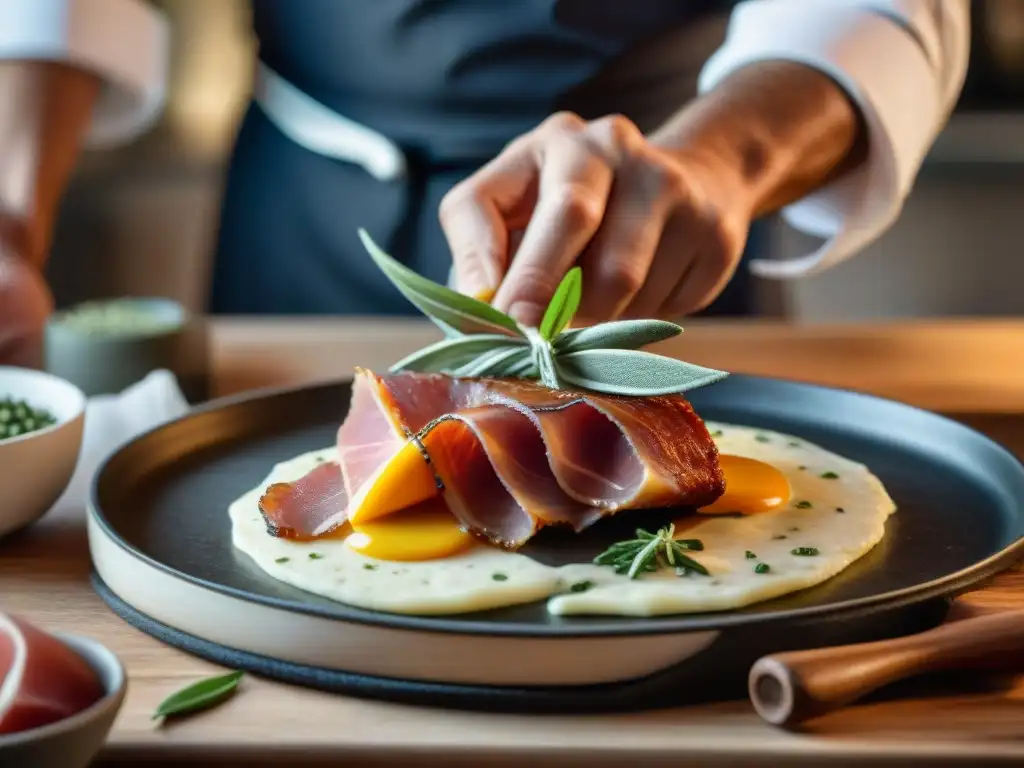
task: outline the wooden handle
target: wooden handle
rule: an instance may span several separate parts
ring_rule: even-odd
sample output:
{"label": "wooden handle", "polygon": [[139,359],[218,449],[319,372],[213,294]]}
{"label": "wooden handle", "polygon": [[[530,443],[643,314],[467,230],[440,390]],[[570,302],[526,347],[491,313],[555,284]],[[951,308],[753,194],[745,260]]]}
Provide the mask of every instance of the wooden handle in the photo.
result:
{"label": "wooden handle", "polygon": [[953,622],[919,634],[891,640],[771,655],[758,660],[751,669],[748,681],[749,696],[758,714],[770,724],[791,726],[846,705],[887,684],[921,673],[953,669],[987,669],[1024,668],[1024,611],[1011,611]]}

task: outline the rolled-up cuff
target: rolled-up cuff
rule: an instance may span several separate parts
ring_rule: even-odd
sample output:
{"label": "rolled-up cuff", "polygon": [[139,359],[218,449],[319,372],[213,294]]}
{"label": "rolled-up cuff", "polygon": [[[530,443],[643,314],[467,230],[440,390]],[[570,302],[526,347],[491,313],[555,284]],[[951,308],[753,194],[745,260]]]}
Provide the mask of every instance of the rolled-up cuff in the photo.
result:
{"label": "rolled-up cuff", "polygon": [[843,87],[862,112],[868,133],[869,155],[864,165],[782,210],[783,217],[796,229],[827,240],[816,252],[791,260],[752,260],[750,270],[764,277],[789,278],[818,273],[839,263],[877,239],[896,219],[942,120],[942,101],[936,73],[915,37],[890,18],[867,10],[797,3],[750,3],[734,12],[725,45],[707,62],[699,78],[700,91],[708,91],[737,69],[764,60],[792,60],[822,71]]}
{"label": "rolled-up cuff", "polygon": [[57,61],[93,72],[103,81],[86,139],[87,147],[104,147],[128,141],[146,130],[159,117],[165,102],[168,61],[169,33],[165,19],[157,10],[138,0],[0,0],[0,59]]}

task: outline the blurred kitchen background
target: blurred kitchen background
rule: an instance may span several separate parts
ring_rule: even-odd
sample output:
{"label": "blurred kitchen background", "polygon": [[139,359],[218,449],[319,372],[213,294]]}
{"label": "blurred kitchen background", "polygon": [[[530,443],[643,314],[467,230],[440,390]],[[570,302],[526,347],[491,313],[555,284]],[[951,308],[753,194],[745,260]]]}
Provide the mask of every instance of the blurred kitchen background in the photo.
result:
{"label": "blurred kitchen background", "polygon": [[[1024,315],[1024,0],[974,0],[973,50],[967,85],[951,123],[930,155],[899,223],[868,251],[822,276],[795,283],[763,283],[763,312],[804,322],[949,315]],[[197,310],[204,306],[224,169],[240,112],[248,99],[255,49],[249,34],[248,0],[154,0],[167,14],[173,25],[173,59],[169,102],[160,125],[129,147],[86,155],[67,193],[48,266],[58,305],[113,295],[160,295],[174,298]],[[781,256],[805,252],[811,244],[781,223],[775,223],[770,247]],[[723,39],[725,18],[701,30],[700,43],[708,55]]]}

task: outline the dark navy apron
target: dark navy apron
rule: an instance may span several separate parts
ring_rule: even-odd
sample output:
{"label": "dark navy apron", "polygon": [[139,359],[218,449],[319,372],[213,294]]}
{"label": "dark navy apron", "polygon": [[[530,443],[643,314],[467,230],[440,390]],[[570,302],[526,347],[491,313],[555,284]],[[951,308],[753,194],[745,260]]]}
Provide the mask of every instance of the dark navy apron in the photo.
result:
{"label": "dark navy apron", "polygon": [[[210,310],[220,314],[401,315],[416,312],[380,274],[362,248],[355,231],[363,226],[394,256],[434,281],[447,282],[451,257],[437,218],[438,204],[449,189],[499,152],[510,139],[533,128],[554,111],[567,108],[590,120],[609,113],[623,113],[650,131],[687,100],[677,52],[687,25],[709,13],[727,11],[731,3],[662,0],[253,0],[253,20],[261,61],[290,84],[334,112],[386,136],[401,148],[408,169],[400,179],[378,180],[361,166],[312,152],[289,139],[254,102],[245,113],[230,164],[214,263]],[[745,314],[751,304],[749,273],[742,267],[710,313]]]}

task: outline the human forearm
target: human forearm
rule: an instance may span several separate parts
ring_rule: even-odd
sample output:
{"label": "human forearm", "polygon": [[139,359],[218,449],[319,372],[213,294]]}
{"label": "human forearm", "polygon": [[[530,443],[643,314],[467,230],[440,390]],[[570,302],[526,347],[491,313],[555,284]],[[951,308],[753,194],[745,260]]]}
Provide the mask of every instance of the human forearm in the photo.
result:
{"label": "human forearm", "polygon": [[3,248],[40,269],[44,266],[57,210],[82,146],[101,83],[95,75],[61,64],[43,61],[0,61],[0,242]]}
{"label": "human forearm", "polygon": [[771,212],[800,198],[865,160],[867,141],[858,111],[837,83],[815,69],[794,62],[768,61],[743,67],[679,111],[651,137],[652,142],[676,152],[689,161],[712,165],[748,202],[755,216]]}
{"label": "human forearm", "polygon": [[[743,0],[733,8],[725,42],[703,67],[698,83],[702,95],[717,91],[728,79],[757,64],[788,61],[822,73],[841,88],[859,113],[863,133],[841,163],[814,188],[805,183],[778,187],[779,198],[762,197],[760,213],[782,204],[781,216],[799,231],[823,240],[811,253],[794,258],[778,259],[752,258],[749,268],[764,277],[791,278],[817,273],[837,265],[874,241],[896,220],[929,148],[951,113],[965,77],[969,50],[970,0],[847,0],[815,3],[808,0]],[[810,128],[828,123],[814,115]]]}
{"label": "human forearm", "polygon": [[0,0],[0,247],[39,268],[44,264],[57,208],[82,147],[110,146],[132,139],[146,129],[158,115],[164,100],[167,58],[167,25],[161,14],[145,1],[133,0]]}

